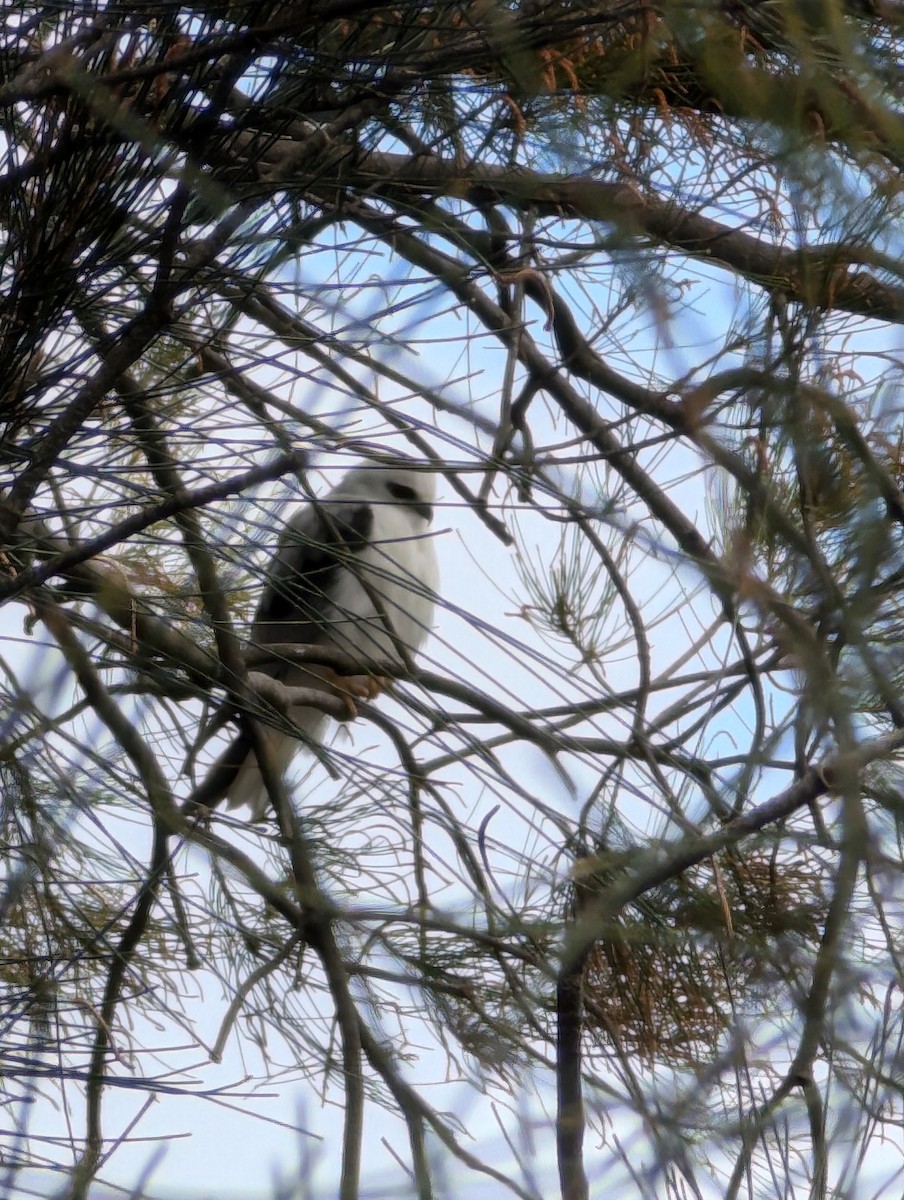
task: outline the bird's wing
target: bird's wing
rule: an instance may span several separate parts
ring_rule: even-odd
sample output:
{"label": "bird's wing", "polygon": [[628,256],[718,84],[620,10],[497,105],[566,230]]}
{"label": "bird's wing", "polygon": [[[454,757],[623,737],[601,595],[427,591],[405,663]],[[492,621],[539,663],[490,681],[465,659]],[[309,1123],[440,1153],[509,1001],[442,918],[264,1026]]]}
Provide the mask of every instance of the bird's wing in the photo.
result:
{"label": "bird's wing", "polygon": [[[374,525],[374,512],[368,503],[332,504],[327,501],[310,505],[298,512],[288,525],[269,569],[267,581],[251,630],[251,649],[276,643],[315,644],[328,640],[332,604],[338,576],[369,543]],[[269,670],[266,664],[256,669]]]}

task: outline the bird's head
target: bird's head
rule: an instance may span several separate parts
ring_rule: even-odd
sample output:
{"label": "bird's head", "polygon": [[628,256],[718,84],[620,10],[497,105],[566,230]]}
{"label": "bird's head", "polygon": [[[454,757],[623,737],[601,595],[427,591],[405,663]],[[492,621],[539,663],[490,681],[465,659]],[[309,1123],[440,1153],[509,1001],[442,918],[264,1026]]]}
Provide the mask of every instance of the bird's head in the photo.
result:
{"label": "bird's head", "polygon": [[364,500],[372,504],[396,504],[411,510],[429,524],[433,515],[433,505],[436,495],[437,480],[435,471],[414,459],[394,458],[364,462],[347,473],[334,493],[335,498],[346,498],[350,500]]}

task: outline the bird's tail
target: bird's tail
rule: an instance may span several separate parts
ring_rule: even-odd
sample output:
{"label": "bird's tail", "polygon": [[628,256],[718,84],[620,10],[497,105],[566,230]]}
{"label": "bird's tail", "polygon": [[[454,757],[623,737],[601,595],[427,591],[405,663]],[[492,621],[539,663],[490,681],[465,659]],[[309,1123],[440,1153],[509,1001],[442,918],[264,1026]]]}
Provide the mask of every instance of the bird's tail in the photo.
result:
{"label": "bird's tail", "polygon": [[[253,821],[263,820],[266,815],[270,801],[255,754],[249,751],[244,757],[233,780],[228,787],[227,805],[230,809],[245,805],[251,808]],[[284,776],[297,752],[304,747],[305,740],[272,728],[261,727],[261,732],[270,750],[270,761],[279,775]],[[318,739],[326,719],[323,713],[313,708],[298,707],[290,710],[288,715],[293,724],[310,739]]]}

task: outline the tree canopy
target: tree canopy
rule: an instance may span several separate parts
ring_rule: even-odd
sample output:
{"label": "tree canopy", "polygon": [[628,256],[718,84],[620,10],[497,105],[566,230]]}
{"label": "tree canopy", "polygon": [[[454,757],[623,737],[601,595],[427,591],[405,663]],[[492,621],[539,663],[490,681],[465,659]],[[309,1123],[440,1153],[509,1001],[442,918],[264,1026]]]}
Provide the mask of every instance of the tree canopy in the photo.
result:
{"label": "tree canopy", "polygon": [[[210,1128],[283,1130],[300,1167],[286,1195],[545,1196],[842,1196],[899,1185],[902,1150],[902,613],[901,212],[904,197],[903,8],[887,0],[540,0],[375,4],[352,0],[135,4],[17,0],[0,30],[0,496],[2,889],[0,939],[7,1187],[85,1198],[95,1181],[175,1195],[154,1147],[195,1131],[193,1191],[228,1170],[244,1194],[268,1194],[269,1177],[240,1178],[237,1145],[213,1152]],[[435,630],[422,656],[320,746],[302,749],[288,779],[268,778],[272,816],[184,807],[228,735],[264,723],[286,728],[285,697],[260,685],[247,632],[269,559],[287,516],[356,463],[389,450],[420,458],[441,478],[436,533],[442,580]]]}

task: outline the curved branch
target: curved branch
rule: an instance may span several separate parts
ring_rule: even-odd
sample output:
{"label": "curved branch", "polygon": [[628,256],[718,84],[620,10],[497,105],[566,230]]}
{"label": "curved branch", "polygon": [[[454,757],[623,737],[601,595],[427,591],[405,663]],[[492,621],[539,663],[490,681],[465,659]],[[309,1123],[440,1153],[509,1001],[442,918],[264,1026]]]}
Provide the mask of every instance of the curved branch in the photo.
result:
{"label": "curved branch", "polygon": [[[860,266],[889,270],[895,265],[865,248],[847,242],[790,249],[756,236],[628,184],[601,181],[589,176],[566,176],[491,163],[465,165],[436,156],[413,156],[388,152],[370,152],[343,169],[342,184],[355,186],[364,195],[373,194],[409,201],[415,196],[466,198],[478,207],[494,202],[559,218],[567,215],[613,225],[629,239],[643,238],[726,268],[768,290],[809,305],[883,319],[895,323],[904,322],[904,287],[890,285]],[[276,141],[267,152],[276,163],[291,152],[292,144]]]}

